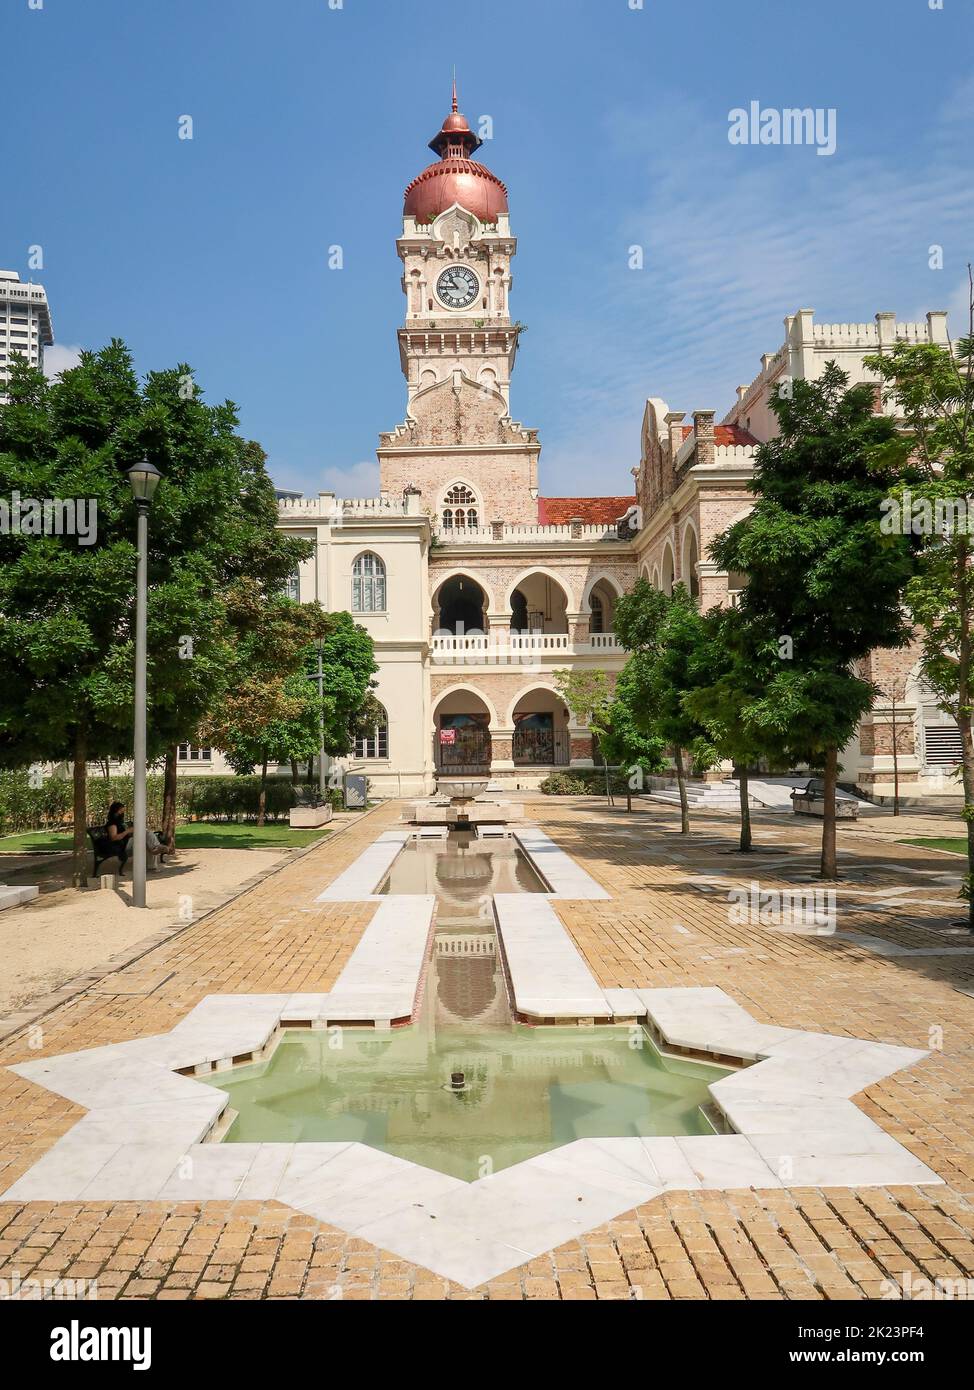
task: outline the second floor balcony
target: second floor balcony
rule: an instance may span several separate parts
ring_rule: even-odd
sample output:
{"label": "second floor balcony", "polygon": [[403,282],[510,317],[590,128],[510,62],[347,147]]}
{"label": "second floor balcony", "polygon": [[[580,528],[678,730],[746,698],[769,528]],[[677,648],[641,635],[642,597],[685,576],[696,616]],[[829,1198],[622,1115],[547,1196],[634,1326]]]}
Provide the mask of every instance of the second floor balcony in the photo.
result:
{"label": "second floor balcony", "polygon": [[518,664],[526,658],[585,656],[596,654],[623,656],[624,649],[614,633],[590,633],[578,637],[566,633],[520,632],[501,630],[494,632],[478,632],[458,633],[435,631],[431,639],[431,653],[436,664]]}

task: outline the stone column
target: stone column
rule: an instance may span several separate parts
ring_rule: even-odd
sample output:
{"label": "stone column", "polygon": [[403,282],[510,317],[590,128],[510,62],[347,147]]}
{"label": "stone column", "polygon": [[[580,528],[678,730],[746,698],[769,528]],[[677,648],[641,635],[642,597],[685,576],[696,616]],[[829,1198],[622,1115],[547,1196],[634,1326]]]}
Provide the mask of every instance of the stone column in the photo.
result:
{"label": "stone column", "polygon": [[568,629],[571,642],[575,646],[588,644],[590,636],[590,613],[567,613],[567,619]]}
{"label": "stone column", "polygon": [[491,744],[492,755],[491,760],[491,771],[506,772],[514,770],[513,755],[513,730],[505,729],[492,733]]}
{"label": "stone column", "polygon": [[714,430],[715,410],[695,410],[693,414],[695,442],[695,465],[713,465],[715,461],[715,439]]}
{"label": "stone column", "polygon": [[582,731],[572,731],[570,738],[570,762],[572,767],[590,767],[594,766],[592,735]]}

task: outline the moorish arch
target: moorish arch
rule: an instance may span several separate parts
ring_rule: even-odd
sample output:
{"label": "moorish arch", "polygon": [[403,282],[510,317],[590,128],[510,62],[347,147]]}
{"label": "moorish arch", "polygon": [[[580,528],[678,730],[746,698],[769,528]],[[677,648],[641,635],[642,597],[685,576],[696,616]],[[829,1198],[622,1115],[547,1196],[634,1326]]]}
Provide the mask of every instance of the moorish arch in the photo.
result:
{"label": "moorish arch", "polygon": [[666,595],[672,595],[675,575],[675,565],[673,549],[669,539],[664,547],[661,566],[660,587]]}
{"label": "moorish arch", "polygon": [[563,579],[554,571],[542,566],[536,566],[524,571],[508,588],[506,602],[512,631],[557,634],[568,634],[568,614],[573,601]]}
{"label": "moorish arch", "polygon": [[461,697],[469,704],[479,705],[488,716],[492,728],[500,727],[496,708],[490,697],[473,683],[460,681],[435,694],[433,701],[433,719],[441,710],[441,705],[452,709],[457,700],[453,697]]}
{"label": "moorish arch", "polygon": [[463,569],[455,569],[439,578],[432,592],[431,599],[434,632],[467,633],[482,633],[487,631],[488,618],[493,602],[492,594],[480,578]]}
{"label": "moorish arch", "polygon": [[586,585],[583,598],[583,610],[589,613],[589,632],[597,635],[613,633],[616,604],[624,591],[618,580],[613,576],[603,572],[593,576]]}
{"label": "moorish arch", "polygon": [[497,727],[497,712],[489,697],[472,685],[460,682],[439,693],[434,701],[432,714],[433,726],[432,730],[434,765],[438,771],[464,775],[489,771],[492,759],[491,729]]}
{"label": "moorish arch", "polygon": [[693,597],[698,597],[700,592],[700,584],[698,568],[699,562],[699,544],[696,526],[692,519],[688,519],[684,526],[681,553],[681,571],[682,581]]}
{"label": "moorish arch", "polygon": [[513,728],[512,756],[515,767],[567,766],[570,762],[570,715],[561,692],[551,683],[539,682],[522,692],[512,701],[508,711],[508,726]]}

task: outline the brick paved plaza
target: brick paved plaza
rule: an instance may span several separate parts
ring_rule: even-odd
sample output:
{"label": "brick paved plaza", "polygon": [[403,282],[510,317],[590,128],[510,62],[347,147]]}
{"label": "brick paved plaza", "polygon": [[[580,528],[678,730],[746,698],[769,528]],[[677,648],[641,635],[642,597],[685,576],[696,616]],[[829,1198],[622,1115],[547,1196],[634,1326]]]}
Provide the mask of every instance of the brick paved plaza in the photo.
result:
{"label": "brick paved plaza", "polygon": [[[956,833],[956,822],[907,816],[841,828],[843,871],[837,936],[800,936],[767,927],[730,925],[726,893],[735,883],[787,887],[811,877],[817,826],[757,815],[757,853],[747,862],[734,854],[734,819],[716,814],[697,820],[687,841],[669,807],[641,804],[631,816],[598,803],[538,798],[528,812],[613,895],[607,902],[558,903],[559,914],[601,985],[719,985],[762,1022],[931,1049],[930,1057],[858,1095],[860,1107],[946,1181],[943,1187],[670,1193],[471,1292],[275,1202],[0,1204],[0,1278],[96,1279],[98,1298],[611,1299],[848,1299],[881,1297],[904,1280],[956,1280],[974,1276],[974,997],[974,961],[966,936],[952,928],[958,859],[894,843],[892,834]],[[113,975],[104,977],[3,1043],[0,1064],[128,1040],[168,1030],[207,994],[328,990],[374,911],[373,905],[313,904],[315,895],[400,815],[398,803],[388,803]],[[77,1120],[80,1108],[4,1069],[0,1074],[3,1189],[9,1186]],[[926,953],[885,956],[856,942],[855,935]]]}

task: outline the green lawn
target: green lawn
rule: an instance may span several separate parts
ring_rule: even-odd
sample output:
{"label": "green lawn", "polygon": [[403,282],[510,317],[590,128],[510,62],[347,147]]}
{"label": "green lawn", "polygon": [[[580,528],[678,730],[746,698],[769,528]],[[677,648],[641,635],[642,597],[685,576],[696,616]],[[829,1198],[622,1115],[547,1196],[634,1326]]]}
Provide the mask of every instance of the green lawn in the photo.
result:
{"label": "green lawn", "polygon": [[902,840],[898,843],[908,844],[947,851],[957,854],[967,856],[967,843],[965,839],[959,838],[938,838],[932,837]]}
{"label": "green lawn", "polygon": [[[255,824],[217,823],[201,823],[188,824],[177,827],[176,842],[178,848],[192,849],[197,848],[273,849],[298,848],[308,845],[328,833],[328,829],[293,829],[286,824],[269,824],[260,829]],[[0,852],[32,852],[69,851],[72,846],[72,833],[56,833],[40,831],[0,837]]]}

